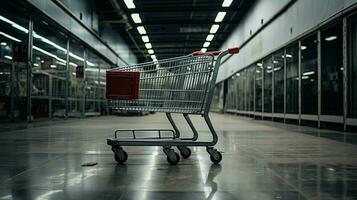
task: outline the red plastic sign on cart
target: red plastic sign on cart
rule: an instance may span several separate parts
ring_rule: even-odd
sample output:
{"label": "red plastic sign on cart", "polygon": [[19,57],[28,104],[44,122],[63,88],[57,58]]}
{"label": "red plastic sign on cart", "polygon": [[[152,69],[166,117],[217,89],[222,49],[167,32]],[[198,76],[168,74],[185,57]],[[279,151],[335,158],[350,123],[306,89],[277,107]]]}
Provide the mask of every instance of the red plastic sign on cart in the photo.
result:
{"label": "red plastic sign on cart", "polygon": [[109,99],[116,99],[129,100],[138,99],[139,97],[139,88],[140,76],[140,72],[132,72],[116,70],[109,70],[111,71],[107,71],[106,76],[107,80],[106,81],[106,98]]}

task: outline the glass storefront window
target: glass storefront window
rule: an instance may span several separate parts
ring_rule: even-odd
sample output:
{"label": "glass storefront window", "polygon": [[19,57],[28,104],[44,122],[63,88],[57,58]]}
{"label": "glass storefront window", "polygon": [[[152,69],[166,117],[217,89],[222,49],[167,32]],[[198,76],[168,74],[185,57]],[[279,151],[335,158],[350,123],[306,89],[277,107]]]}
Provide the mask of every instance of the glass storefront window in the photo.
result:
{"label": "glass storefront window", "polygon": [[67,82],[66,79],[66,67],[67,63],[66,59],[67,53],[67,35],[55,25],[41,18],[35,18],[34,21],[33,46],[33,64],[32,69],[33,81],[32,104],[32,111],[34,118],[45,117],[65,117],[65,87]]}
{"label": "glass storefront window", "polygon": [[106,83],[105,77],[106,71],[109,67],[109,65],[104,61],[96,55],[93,53],[89,52],[87,58],[86,66],[85,70],[86,88],[85,92],[86,98],[86,112],[89,113],[94,113],[96,114],[103,113],[104,107],[103,102],[104,104],[104,96],[103,96],[105,91]]}
{"label": "glass storefront window", "polygon": [[258,112],[262,112],[262,92],[263,78],[262,80],[263,74],[263,65],[261,62],[257,62],[255,68],[255,95],[255,111]]}
{"label": "glass storefront window", "polygon": [[270,56],[263,60],[264,78],[264,112],[267,113],[271,113],[272,111],[272,81],[273,67],[272,56]]}
{"label": "glass storefront window", "polygon": [[0,122],[6,122],[10,120],[26,120],[28,115],[27,110],[27,54],[28,32],[28,18],[25,13],[19,12],[13,3],[5,1],[1,3],[7,4],[0,8],[0,87]]}
{"label": "glass storefront window", "polygon": [[[343,115],[343,61],[342,38],[342,21],[340,23],[321,31],[321,57],[322,61],[321,70],[321,113],[325,115]],[[330,100],[333,99],[333,101]]]}
{"label": "glass storefront window", "polygon": [[348,27],[350,31],[349,34],[349,51],[348,55],[349,55],[348,84],[348,97],[349,102],[348,107],[348,116],[352,118],[357,118],[357,57],[354,55],[357,55],[357,15],[353,15],[349,20],[349,27]]}
{"label": "glass storefront window", "polygon": [[279,51],[273,55],[273,59],[274,83],[274,113],[284,113],[284,69],[285,71],[284,64],[284,50]]}
{"label": "glass storefront window", "polygon": [[317,97],[318,83],[317,76],[318,78],[317,71],[317,34],[314,34],[309,37],[302,40],[301,43],[301,101],[301,114],[317,114],[317,106],[318,102]]}
{"label": "glass storefront window", "polygon": [[298,65],[298,54],[299,48],[297,43],[294,44],[286,48],[286,54],[284,57],[286,60],[286,109],[286,113],[294,114],[298,114],[299,110],[298,111],[299,99],[299,94],[298,90],[299,86]]}
{"label": "glass storefront window", "polygon": [[69,96],[68,101],[69,99],[68,105],[69,103],[68,113],[69,117],[79,117],[84,116],[84,83],[85,85],[84,78],[84,46],[78,41],[72,38],[71,37],[69,47],[70,47],[69,68],[68,72],[69,74]]}
{"label": "glass storefront window", "polygon": [[254,75],[255,67],[252,67],[252,66],[247,69],[247,93],[248,109],[246,110],[250,111],[253,111],[254,109]]}

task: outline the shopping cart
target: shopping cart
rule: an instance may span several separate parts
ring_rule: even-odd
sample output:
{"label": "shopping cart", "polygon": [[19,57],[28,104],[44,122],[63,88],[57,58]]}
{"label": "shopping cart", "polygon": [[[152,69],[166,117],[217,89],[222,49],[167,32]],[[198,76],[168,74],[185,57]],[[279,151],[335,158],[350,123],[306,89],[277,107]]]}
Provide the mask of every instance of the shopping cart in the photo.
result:
{"label": "shopping cart", "polygon": [[[225,51],[197,52],[184,56],[144,63],[126,66],[107,71],[107,92],[108,104],[111,109],[118,110],[152,112],[164,112],[173,129],[123,129],[115,130],[114,134],[114,138],[107,139],[107,144],[111,146],[116,161],[121,164],[127,160],[128,156],[122,147],[127,146],[162,146],[168,162],[172,165],[176,165],[180,161],[180,156],[171,148],[176,146],[183,158],[188,158],[191,154],[190,146],[200,146],[205,147],[213,163],[219,163],[222,159],[222,155],[214,146],[218,140],[217,135],[208,115],[212,99],[219,67],[223,57],[229,54],[235,54],[239,52],[239,48],[231,48]],[[198,132],[189,117],[190,114],[195,115],[201,115],[204,119],[212,135],[212,141],[198,141]],[[184,138],[180,136],[180,131],[172,118],[171,113],[181,113],[193,132],[193,136],[189,138]],[[145,133],[154,133],[158,135],[154,137],[139,137]],[[131,137],[119,137],[119,134],[129,133],[133,136]]]}

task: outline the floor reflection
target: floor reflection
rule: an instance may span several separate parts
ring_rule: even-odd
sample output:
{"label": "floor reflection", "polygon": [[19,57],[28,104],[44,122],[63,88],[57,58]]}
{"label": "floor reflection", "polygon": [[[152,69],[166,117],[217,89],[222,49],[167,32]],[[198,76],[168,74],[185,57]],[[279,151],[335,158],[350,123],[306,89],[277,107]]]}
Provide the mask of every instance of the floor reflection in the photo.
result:
{"label": "floor reflection", "polygon": [[218,185],[214,180],[217,175],[222,171],[222,166],[219,164],[212,164],[209,170],[209,171],[205,185],[211,187],[211,191],[206,199],[209,200],[211,200],[214,196],[218,189]]}

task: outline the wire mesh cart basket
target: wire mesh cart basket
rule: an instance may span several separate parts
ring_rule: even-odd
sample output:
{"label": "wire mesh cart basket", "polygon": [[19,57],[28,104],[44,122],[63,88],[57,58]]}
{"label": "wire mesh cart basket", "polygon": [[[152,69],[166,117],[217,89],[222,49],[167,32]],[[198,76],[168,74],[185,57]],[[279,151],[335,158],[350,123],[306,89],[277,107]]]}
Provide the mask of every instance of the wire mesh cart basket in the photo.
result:
{"label": "wire mesh cart basket", "polygon": [[[209,117],[209,112],[219,68],[223,57],[229,54],[235,54],[239,52],[239,48],[231,48],[225,51],[197,52],[184,56],[116,68],[107,71],[107,89],[106,93],[109,107],[114,110],[153,112],[165,112],[168,120],[174,129],[135,129],[129,130],[119,129],[114,131],[114,138],[107,139],[107,144],[111,146],[116,161],[121,164],[127,160],[128,156],[122,147],[127,146],[162,146],[168,162],[172,165],[176,165],[180,161],[180,156],[176,153],[172,147],[177,147],[182,157],[186,158],[190,157],[191,153],[190,147],[205,147],[213,163],[219,163],[222,159],[221,153],[214,147],[218,140],[218,137]],[[201,115],[204,119],[212,135],[212,141],[198,141],[198,132],[188,115]],[[193,136],[189,138],[184,138],[180,136],[180,132],[173,119],[170,113],[181,113],[193,132]],[[155,133],[155,137],[138,137],[142,132],[149,133]],[[118,136],[125,132],[131,132],[132,138]]]}

